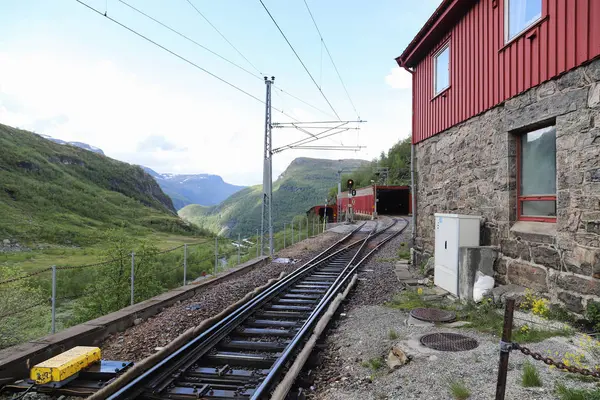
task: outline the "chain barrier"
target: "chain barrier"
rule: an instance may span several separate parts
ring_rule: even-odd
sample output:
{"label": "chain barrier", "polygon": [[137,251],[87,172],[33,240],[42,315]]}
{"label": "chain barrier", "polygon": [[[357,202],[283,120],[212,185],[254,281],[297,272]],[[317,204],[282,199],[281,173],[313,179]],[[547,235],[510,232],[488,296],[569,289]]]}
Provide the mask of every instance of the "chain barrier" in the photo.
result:
{"label": "chain barrier", "polygon": [[53,269],[51,267],[40,270],[21,276],[12,278],[2,281],[0,281],[0,285],[2,285],[18,281],[25,279],[47,272],[51,271]]}
{"label": "chain barrier", "polygon": [[541,353],[533,351],[528,348],[517,343],[512,343],[511,349],[519,350],[522,353],[527,356],[529,356],[538,361],[542,361],[547,365],[556,367],[557,369],[574,373],[580,374],[586,376],[592,376],[596,378],[600,378],[600,370],[591,370],[584,368],[580,368],[573,366],[567,366],[564,362],[556,361],[549,357],[544,357]]}

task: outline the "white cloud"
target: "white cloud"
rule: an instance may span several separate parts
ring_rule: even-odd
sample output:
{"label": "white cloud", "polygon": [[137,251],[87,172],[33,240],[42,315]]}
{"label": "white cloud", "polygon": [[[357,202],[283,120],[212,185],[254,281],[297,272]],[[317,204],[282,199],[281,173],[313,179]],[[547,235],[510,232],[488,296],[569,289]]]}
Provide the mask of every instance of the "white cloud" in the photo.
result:
{"label": "white cloud", "polygon": [[[249,176],[261,177],[261,170],[263,114],[245,110],[243,106],[220,103],[214,99],[192,91],[183,91],[143,80],[109,61],[93,62],[76,59],[58,58],[49,54],[9,54],[0,52],[0,122],[67,140],[76,140],[102,148],[107,155],[128,162],[146,165],[161,172],[207,172],[221,175],[235,183],[248,183]],[[225,160],[244,160],[244,171],[240,172],[239,163]]]}
{"label": "white cloud", "polygon": [[412,75],[404,69],[397,67],[391,69],[391,72],[385,78],[386,83],[390,86],[395,89],[410,89],[412,85]]}

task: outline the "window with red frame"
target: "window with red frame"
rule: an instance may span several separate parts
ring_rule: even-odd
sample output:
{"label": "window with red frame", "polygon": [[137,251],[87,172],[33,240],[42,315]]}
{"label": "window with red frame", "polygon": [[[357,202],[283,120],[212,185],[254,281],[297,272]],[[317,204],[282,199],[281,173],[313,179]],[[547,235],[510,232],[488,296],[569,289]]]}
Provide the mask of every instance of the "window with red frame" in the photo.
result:
{"label": "window with red frame", "polygon": [[517,171],[518,177],[518,219],[527,221],[556,222],[556,130],[554,125],[525,133],[518,138],[518,167]]}

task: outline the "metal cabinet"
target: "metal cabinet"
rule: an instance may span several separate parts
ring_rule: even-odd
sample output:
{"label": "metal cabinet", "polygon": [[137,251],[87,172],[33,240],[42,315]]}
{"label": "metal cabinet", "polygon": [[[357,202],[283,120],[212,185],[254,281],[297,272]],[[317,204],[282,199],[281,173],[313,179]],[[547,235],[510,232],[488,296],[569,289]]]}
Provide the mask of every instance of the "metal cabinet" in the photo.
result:
{"label": "metal cabinet", "polygon": [[459,247],[466,247],[479,246],[480,234],[480,223],[481,217],[477,216],[453,214],[447,214],[435,213],[435,253],[434,284],[454,295],[458,295],[459,259]]}

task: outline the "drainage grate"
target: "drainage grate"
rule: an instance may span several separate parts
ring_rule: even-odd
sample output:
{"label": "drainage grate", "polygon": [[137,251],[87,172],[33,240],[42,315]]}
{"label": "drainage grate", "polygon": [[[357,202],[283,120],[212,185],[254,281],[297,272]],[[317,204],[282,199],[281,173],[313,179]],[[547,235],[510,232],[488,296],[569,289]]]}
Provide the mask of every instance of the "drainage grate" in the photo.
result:
{"label": "drainage grate", "polygon": [[424,321],[433,322],[450,322],[455,320],[456,316],[454,312],[437,309],[431,308],[416,308],[410,311],[410,315],[414,318]]}
{"label": "drainage grate", "polygon": [[441,351],[455,351],[453,352],[471,350],[479,346],[476,340],[464,335],[452,333],[434,333],[432,334],[428,334],[421,337],[420,341],[424,346]]}

